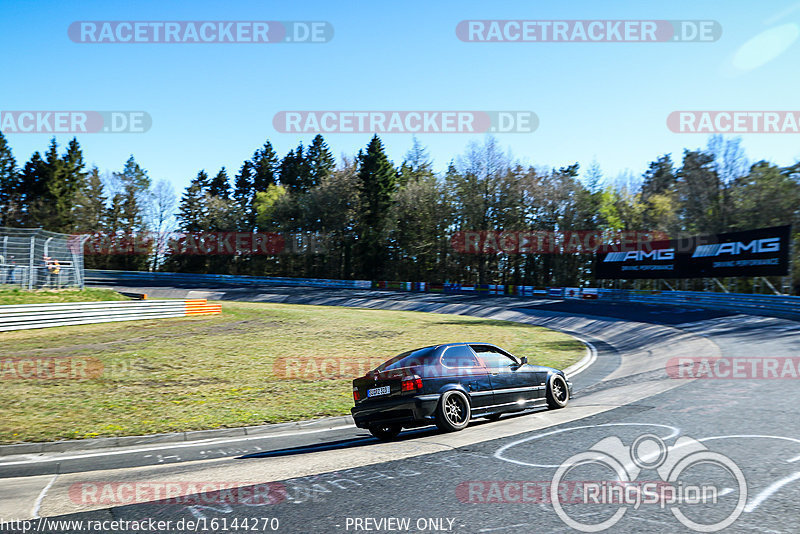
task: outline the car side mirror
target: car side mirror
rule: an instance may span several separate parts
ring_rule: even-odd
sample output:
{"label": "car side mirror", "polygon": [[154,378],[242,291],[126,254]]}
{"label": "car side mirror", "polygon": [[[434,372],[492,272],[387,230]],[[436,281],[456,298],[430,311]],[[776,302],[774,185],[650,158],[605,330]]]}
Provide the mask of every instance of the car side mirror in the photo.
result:
{"label": "car side mirror", "polygon": [[521,365],[525,365],[529,362],[528,361],[527,357],[522,356],[520,360],[521,361]]}

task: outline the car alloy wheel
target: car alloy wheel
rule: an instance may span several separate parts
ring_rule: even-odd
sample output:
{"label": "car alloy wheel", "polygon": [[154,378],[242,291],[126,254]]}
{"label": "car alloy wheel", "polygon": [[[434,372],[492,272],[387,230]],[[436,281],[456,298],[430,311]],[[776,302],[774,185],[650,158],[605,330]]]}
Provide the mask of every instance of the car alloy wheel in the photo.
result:
{"label": "car alloy wheel", "polygon": [[547,403],[549,408],[553,409],[562,408],[567,405],[569,398],[569,393],[565,379],[561,375],[555,374],[552,375],[547,393]]}
{"label": "car alloy wheel", "polygon": [[471,413],[469,401],[465,395],[459,391],[454,390],[443,393],[436,415],[436,424],[441,430],[448,431],[455,431],[463,429],[469,422]]}

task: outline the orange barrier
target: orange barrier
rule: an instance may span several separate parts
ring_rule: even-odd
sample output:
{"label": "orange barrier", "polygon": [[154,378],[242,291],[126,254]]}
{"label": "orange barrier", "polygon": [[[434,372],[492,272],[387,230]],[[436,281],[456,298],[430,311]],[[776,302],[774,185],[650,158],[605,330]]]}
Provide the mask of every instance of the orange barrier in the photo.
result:
{"label": "orange barrier", "polygon": [[217,314],[221,312],[221,304],[208,304],[206,299],[187,299],[184,301],[185,305],[185,316]]}

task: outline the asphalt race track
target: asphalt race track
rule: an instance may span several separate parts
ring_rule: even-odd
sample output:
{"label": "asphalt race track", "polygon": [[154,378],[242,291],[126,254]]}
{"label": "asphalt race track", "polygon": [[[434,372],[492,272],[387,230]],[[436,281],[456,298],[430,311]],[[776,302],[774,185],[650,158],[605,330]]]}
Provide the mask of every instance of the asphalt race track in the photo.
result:
{"label": "asphalt race track", "polygon": [[[597,360],[573,378],[576,394],[566,409],[505,416],[498,422],[477,421],[461,432],[445,435],[431,428],[403,432],[397,442],[381,443],[340,419],[269,434],[91,450],[0,456],[0,517],[21,519],[171,521],[168,531],[387,532],[574,532],[563,517],[589,525],[619,516],[609,532],[692,532],[681,519],[712,525],[736,516],[725,532],[799,532],[800,520],[796,504],[800,499],[800,381],[790,374],[782,379],[738,378],[676,378],[671,358],[779,359],[799,356],[800,322],[698,309],[592,302],[266,287],[261,289],[160,287],[137,289],[154,297],[197,297],[427,311],[480,316],[538,324],[576,335],[594,348]],[[686,491],[686,502],[623,504],[618,501],[577,503],[569,481],[615,481],[619,474],[590,463],[584,473],[565,474],[557,490],[564,500],[559,515],[550,498],[550,483],[565,460],[586,452],[602,440],[612,450],[615,436],[623,445],[645,444],[617,460],[630,478],[641,483],[665,479],[655,467],[660,459],[668,467],[675,451],[699,451],[735,467],[727,470],[708,460],[672,483],[707,488],[714,501],[697,504]],[[148,489],[167,482],[198,489],[198,494],[157,503]],[[230,494],[201,494],[211,482],[239,487]],[[52,532],[78,532],[78,528],[57,528],[47,523]],[[670,452],[653,448],[661,439]]]}

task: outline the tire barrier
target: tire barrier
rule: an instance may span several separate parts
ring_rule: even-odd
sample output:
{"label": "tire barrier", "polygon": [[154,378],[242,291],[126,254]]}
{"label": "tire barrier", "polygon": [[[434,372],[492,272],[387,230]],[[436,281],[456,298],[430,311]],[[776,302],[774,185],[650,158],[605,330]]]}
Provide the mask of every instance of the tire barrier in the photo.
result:
{"label": "tire barrier", "polygon": [[0,331],[7,331],[122,321],[219,314],[221,310],[221,304],[209,304],[206,299],[189,299],[185,300],[151,300],[37,304],[0,306]]}

